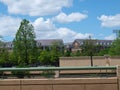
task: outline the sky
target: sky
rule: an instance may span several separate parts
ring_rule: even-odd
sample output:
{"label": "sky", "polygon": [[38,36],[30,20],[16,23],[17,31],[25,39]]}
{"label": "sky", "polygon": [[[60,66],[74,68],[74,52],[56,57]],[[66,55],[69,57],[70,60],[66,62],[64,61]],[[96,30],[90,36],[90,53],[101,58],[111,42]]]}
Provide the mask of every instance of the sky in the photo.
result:
{"label": "sky", "polygon": [[76,39],[88,39],[90,35],[93,39],[112,40],[116,38],[115,33],[113,33],[113,30],[119,30],[120,28],[120,0],[0,0],[0,35],[4,41],[12,41],[15,37],[15,35],[20,25],[20,22],[24,19],[26,19],[30,21],[30,22],[34,27],[35,32],[36,36],[36,39],[63,39],[64,42],[72,42]]}

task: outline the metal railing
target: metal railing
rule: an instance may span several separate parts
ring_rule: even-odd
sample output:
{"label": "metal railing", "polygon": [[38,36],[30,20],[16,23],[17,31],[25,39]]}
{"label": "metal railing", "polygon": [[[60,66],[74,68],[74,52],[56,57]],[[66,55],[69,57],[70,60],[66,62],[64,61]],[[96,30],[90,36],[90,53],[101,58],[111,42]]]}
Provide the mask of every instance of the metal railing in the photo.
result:
{"label": "metal railing", "polygon": [[0,72],[2,72],[3,73],[2,76],[4,76],[4,73],[3,72],[7,72],[20,71],[59,71],[57,73],[57,77],[59,77],[60,71],[67,71],[74,70],[72,71],[77,70],[113,70],[114,71],[118,68],[115,66],[91,66],[93,67],[89,66],[81,66],[77,67],[35,67],[21,68],[14,68],[16,67],[12,68],[0,68]]}
{"label": "metal railing", "polygon": [[118,68],[115,66],[91,66],[93,67],[89,66],[81,66],[79,67],[35,67],[21,68],[0,68],[0,71],[38,71],[51,70],[60,70],[58,71],[63,70],[108,70],[106,69],[111,70],[115,70]]}

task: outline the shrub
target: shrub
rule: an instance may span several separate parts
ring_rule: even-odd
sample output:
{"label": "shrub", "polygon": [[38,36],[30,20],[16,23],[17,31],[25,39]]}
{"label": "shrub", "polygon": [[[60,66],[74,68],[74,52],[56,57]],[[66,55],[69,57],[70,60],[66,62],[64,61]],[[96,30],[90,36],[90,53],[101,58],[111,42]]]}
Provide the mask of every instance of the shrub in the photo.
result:
{"label": "shrub", "polygon": [[[29,71],[12,71],[12,74],[17,77],[20,78],[24,78],[25,76],[29,76]],[[17,68],[24,68],[28,66],[26,66],[17,66]]]}
{"label": "shrub", "polygon": [[55,74],[55,72],[51,70],[45,70],[44,72],[43,70],[42,76],[46,77],[47,78],[53,78]]}
{"label": "shrub", "polygon": [[19,78],[23,78],[28,75],[29,75],[29,72],[27,71],[14,71],[11,73],[15,76]]}

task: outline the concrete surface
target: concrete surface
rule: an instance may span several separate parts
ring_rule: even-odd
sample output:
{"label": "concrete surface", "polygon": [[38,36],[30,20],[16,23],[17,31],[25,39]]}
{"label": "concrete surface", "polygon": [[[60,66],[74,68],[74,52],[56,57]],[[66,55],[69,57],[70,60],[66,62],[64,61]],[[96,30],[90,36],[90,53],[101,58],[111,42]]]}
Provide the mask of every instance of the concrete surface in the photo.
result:
{"label": "concrete surface", "polygon": [[2,80],[1,78],[0,83],[0,90],[118,90],[118,82],[117,77],[112,77],[114,78],[65,78],[49,79],[14,79],[16,80],[8,79]]}

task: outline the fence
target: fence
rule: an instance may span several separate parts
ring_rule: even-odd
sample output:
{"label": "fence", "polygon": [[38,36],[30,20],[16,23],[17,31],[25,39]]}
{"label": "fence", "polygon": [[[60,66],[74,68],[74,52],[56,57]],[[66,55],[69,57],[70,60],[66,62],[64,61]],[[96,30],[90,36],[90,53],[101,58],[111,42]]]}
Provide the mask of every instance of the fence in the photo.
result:
{"label": "fence", "polygon": [[[41,67],[23,68],[0,68],[0,72],[5,72],[22,71],[53,71],[57,71],[56,74],[56,78],[50,78],[52,79],[47,78],[41,79],[9,79],[1,79],[0,82],[0,90],[39,90],[37,89],[42,90],[120,90],[119,85],[120,87],[120,66],[94,66],[92,67],[88,66],[84,67],[86,66],[82,67]],[[70,71],[81,70],[98,70],[100,71],[103,70],[107,71],[106,73],[115,73],[118,74],[114,77],[107,77],[103,78],[99,77],[89,78],[59,78],[59,76],[61,73],[61,71]],[[98,74],[101,72],[93,72]],[[111,72],[114,71],[116,72]],[[4,77],[4,74],[3,75]]]}
{"label": "fence", "polygon": [[[62,74],[79,74],[88,73],[86,74],[91,73],[116,73],[116,68],[118,67],[114,66],[92,66],[94,67],[88,66],[84,66],[80,67],[37,67],[23,68],[0,68],[0,72],[2,72],[1,76],[2,74],[3,78],[6,72],[10,72],[11,75],[11,72],[16,72],[14,71],[18,72],[36,71],[36,72],[41,71],[54,71],[55,75],[55,77],[59,77],[61,73]],[[39,72],[40,75],[42,72]],[[31,74],[29,73],[28,73],[29,75]],[[34,74],[35,72],[32,73]],[[105,71],[102,71],[103,70]]]}

